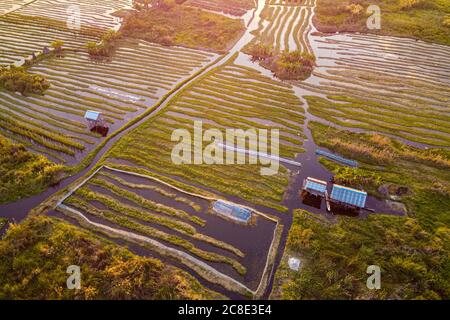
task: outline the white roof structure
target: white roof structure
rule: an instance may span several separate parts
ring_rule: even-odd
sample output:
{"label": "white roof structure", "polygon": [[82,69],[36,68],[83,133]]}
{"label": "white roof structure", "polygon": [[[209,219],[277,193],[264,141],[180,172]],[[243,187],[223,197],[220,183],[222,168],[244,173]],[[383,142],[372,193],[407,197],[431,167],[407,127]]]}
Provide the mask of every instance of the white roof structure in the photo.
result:
{"label": "white roof structure", "polygon": [[99,112],[88,110],[87,110],[84,117],[86,118],[84,119],[95,121],[99,120],[101,113]]}

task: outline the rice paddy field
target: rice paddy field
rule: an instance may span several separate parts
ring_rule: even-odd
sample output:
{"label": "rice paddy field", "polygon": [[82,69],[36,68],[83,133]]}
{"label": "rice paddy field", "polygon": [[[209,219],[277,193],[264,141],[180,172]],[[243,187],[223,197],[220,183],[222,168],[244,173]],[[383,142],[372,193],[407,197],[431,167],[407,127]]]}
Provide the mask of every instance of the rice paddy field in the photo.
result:
{"label": "rice paddy field", "polygon": [[262,12],[258,30],[255,31],[255,37],[252,42],[259,42],[271,46],[278,52],[285,51],[292,51],[299,50],[303,52],[311,53],[312,49],[308,40],[308,35],[311,29],[311,21],[315,4],[315,0],[290,1],[284,0],[267,0],[264,8]]}
{"label": "rice paddy field", "polygon": [[45,76],[51,83],[51,88],[42,96],[25,97],[19,94],[4,91],[0,92],[0,108],[3,112],[0,116],[0,128],[3,134],[24,144],[31,149],[44,154],[54,161],[71,165],[76,164],[100,141],[99,137],[88,130],[84,117],[85,110],[94,110],[102,112],[112,132],[137,115],[152,107],[159,98],[181,80],[187,77],[212,59],[215,55],[194,50],[175,48],[167,48],[142,41],[121,43],[111,62],[101,63],[92,61],[85,52],[66,52],[63,57],[46,59],[30,68],[29,72]]}
{"label": "rice paddy field", "polygon": [[194,121],[202,121],[204,130],[211,128],[222,130],[228,128],[238,128],[245,130],[252,128],[270,129],[277,127],[280,131],[280,157],[294,159],[297,154],[302,152],[304,111],[301,101],[294,93],[290,85],[272,80],[255,70],[233,63],[233,59],[210,72],[175,97],[164,110],[124,137],[110,152],[110,158],[121,162],[155,171],[162,174],[174,176],[248,201],[252,203],[286,211],[284,207],[280,205],[291,173],[282,165],[277,175],[261,176],[259,165],[175,165],[170,156],[176,142],[170,141],[173,129],[186,129],[192,133]]}
{"label": "rice paddy field", "polygon": [[[202,196],[193,196],[193,192],[187,192],[178,187],[172,187],[153,176],[133,174],[119,169],[104,167],[71,195],[56,209],[68,217],[74,219],[84,226],[98,231],[109,237],[119,236],[129,241],[138,239],[143,249],[149,249],[165,258],[172,257],[202,274],[207,273],[206,278],[214,283],[214,278],[224,279],[230,283],[229,277],[256,291],[263,275],[277,225],[276,220],[272,221],[261,216],[254,217],[251,227],[234,223],[219,216],[212,211],[212,207],[214,195]],[[246,293],[242,288],[231,282],[230,288],[235,291]],[[152,247],[147,244],[155,240],[160,243]],[[177,250],[176,254],[167,251],[167,247]],[[204,270],[204,262],[211,268]]]}
{"label": "rice paddy field", "polygon": [[255,0],[230,0],[226,1],[214,0],[189,0],[185,2],[185,5],[202,8],[203,9],[212,11],[219,12],[236,16],[240,16],[244,15],[247,11],[252,9],[255,5]]}
{"label": "rice paddy field", "polygon": [[[235,63],[234,55],[230,60],[206,73],[174,96],[164,108],[121,138],[102,160],[103,167],[57,207],[59,213],[92,230],[138,244],[140,248],[167,259],[183,264],[211,283],[220,285],[225,289],[243,294],[257,295],[264,291],[283,228],[277,215],[286,213],[288,209],[281,204],[292,172],[282,165],[277,175],[262,176],[259,170],[262,165],[175,165],[171,157],[175,143],[171,138],[173,129],[185,129],[192,133],[194,120],[202,121],[204,129],[215,128],[222,130],[229,128],[278,128],[280,132],[280,156],[291,159],[302,152],[304,111],[303,106],[290,85],[275,81],[255,70]],[[253,217],[249,225],[242,225],[219,216],[212,211],[212,199],[224,199],[252,208],[264,214]],[[175,253],[165,247],[179,251]]]}
{"label": "rice paddy field", "polygon": [[[121,9],[130,8],[131,0],[112,0],[97,2],[86,0],[79,1],[75,4],[71,1],[66,0],[12,1],[8,0],[0,5],[0,39],[2,43],[0,50],[0,65],[8,65],[14,63],[22,63],[24,58],[28,57],[33,53],[37,54],[42,52],[44,46],[49,47],[52,41],[60,40],[64,42],[64,49],[75,50],[84,48],[87,41],[97,41],[104,32],[109,29],[117,29],[120,25],[120,18],[113,16],[112,13]],[[79,18],[79,28],[72,28],[71,24],[76,24]]]}
{"label": "rice paddy field", "polygon": [[348,34],[349,35],[311,36],[317,59],[317,66],[311,78],[303,82],[296,82],[295,85],[301,88],[300,93],[306,96],[309,113],[334,125],[346,128],[386,134],[419,146],[431,146],[448,147],[450,143],[450,49],[446,46],[431,44],[413,40],[372,35]]}

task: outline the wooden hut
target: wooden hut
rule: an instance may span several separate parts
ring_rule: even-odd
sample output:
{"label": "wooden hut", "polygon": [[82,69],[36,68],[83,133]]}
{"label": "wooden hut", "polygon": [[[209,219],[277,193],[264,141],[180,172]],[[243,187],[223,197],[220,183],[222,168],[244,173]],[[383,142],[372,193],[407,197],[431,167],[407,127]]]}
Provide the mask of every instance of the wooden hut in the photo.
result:
{"label": "wooden hut", "polygon": [[96,111],[88,110],[85,114],[84,118],[85,118],[88,124],[89,129],[91,132],[95,132],[101,134],[102,136],[106,136],[109,130],[109,129],[101,113]]}

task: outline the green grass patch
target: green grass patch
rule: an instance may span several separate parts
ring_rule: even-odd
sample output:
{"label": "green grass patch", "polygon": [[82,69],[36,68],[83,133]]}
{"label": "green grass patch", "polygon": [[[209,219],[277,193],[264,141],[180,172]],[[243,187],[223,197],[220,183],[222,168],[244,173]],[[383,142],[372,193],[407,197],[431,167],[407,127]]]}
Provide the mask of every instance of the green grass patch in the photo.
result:
{"label": "green grass patch", "polygon": [[[69,224],[53,218],[38,216],[29,218],[19,225],[12,224],[4,239],[0,244],[0,272],[2,276],[2,286],[0,286],[0,299],[66,299],[70,300],[115,299],[119,300],[126,299],[223,299],[222,295],[206,289],[189,274],[155,259],[138,256],[125,249]],[[66,271],[69,265],[79,265],[82,271],[82,285],[80,290],[67,290],[66,283],[68,275]]]}

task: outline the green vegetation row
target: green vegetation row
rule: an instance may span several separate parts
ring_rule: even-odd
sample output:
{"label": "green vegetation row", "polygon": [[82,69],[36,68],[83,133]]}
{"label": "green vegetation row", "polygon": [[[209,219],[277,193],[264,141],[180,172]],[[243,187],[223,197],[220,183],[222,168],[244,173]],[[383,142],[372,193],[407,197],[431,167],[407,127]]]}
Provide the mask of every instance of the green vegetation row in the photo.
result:
{"label": "green vegetation row", "polygon": [[0,135],[0,203],[5,203],[18,200],[21,198],[43,191],[47,186],[58,182],[64,172],[64,167],[53,163],[41,155],[37,155],[31,152],[26,150],[24,146],[20,144],[14,143]]}
{"label": "green vegetation row", "polygon": [[103,210],[99,209],[88,202],[93,199],[98,200],[102,198],[90,191],[84,190],[78,190],[77,196],[73,196],[66,200],[67,204],[73,207],[110,222],[122,227],[125,227],[136,232],[141,233],[151,238],[159,239],[180,247],[200,258],[208,261],[228,264],[234,268],[240,275],[245,274],[246,270],[240,263],[233,259],[219,254],[197,248],[192,243],[177,235],[173,235],[159,230],[159,229],[141,223],[136,220],[136,215],[142,215],[141,211],[132,209],[128,206],[122,205],[117,201],[113,200],[102,202],[109,209]]}
{"label": "green vegetation row", "polygon": [[[391,108],[381,103],[364,101],[360,99],[350,98],[339,96],[331,96],[330,100],[318,97],[307,96],[309,111],[314,115],[331,121],[341,126],[358,128],[370,131],[376,131],[389,134],[403,138],[407,140],[438,146],[448,146],[450,142],[450,131],[449,122],[444,120],[440,115],[435,115],[438,119],[430,119],[431,110],[423,110],[410,113],[402,113],[399,108]],[[353,120],[356,122],[348,122],[348,120]]]}
{"label": "green vegetation row", "polygon": [[139,10],[126,15],[120,31],[124,36],[138,38],[168,46],[181,46],[224,53],[236,42],[245,30],[244,26],[241,20],[235,19],[231,19],[222,15],[209,12],[181,4],[177,4],[176,1],[162,0],[154,3],[153,6],[147,8],[143,7]]}
{"label": "green vegetation row", "polygon": [[[291,299],[449,299],[450,289],[447,279],[450,262],[448,254],[450,247],[449,231],[450,219],[450,177],[449,173],[450,153],[445,149],[418,149],[378,134],[359,134],[337,129],[312,121],[309,125],[317,144],[345,156],[349,156],[361,163],[359,168],[350,168],[325,160],[320,161],[335,174],[335,180],[356,187],[363,187],[378,198],[399,201],[407,207],[407,216],[394,216],[384,215],[380,212],[363,219],[339,217],[335,225],[317,215],[298,210],[294,214],[294,220],[288,238],[286,250],[281,266],[277,272],[272,298]],[[381,290],[369,290],[366,286],[367,275],[366,270],[369,265],[378,265],[381,269]],[[296,256],[300,258],[302,266],[299,272],[291,271],[286,263],[289,256]]]}
{"label": "green vegetation row", "polygon": [[[62,58],[54,57],[44,60],[28,69],[32,73],[32,77],[40,79],[44,75],[52,83],[52,87],[46,91],[44,95],[35,95],[24,98],[13,93],[9,94],[0,92],[0,96],[5,114],[1,120],[1,127],[12,132],[20,138],[31,140],[37,147],[47,149],[49,154],[56,152],[65,154],[65,160],[75,155],[75,149],[84,150],[87,145],[91,145],[96,141],[85,136],[95,136],[88,131],[83,116],[88,109],[102,111],[109,123],[124,119],[125,115],[145,108],[157,98],[156,94],[159,89],[167,90],[182,77],[188,76],[191,71],[207,61],[211,55],[185,49],[186,57],[182,56],[182,51],[177,48],[173,50],[150,44],[121,42],[122,47],[118,48],[115,61],[107,64],[97,64],[89,60],[87,54],[66,52]],[[69,119],[59,116],[55,111],[69,113]],[[135,75],[131,81],[128,76],[131,72]],[[10,81],[6,78],[4,82],[9,85]],[[128,83],[125,87],[117,83]],[[14,127],[9,119],[14,119]],[[192,56],[193,61],[188,60]]]}
{"label": "green vegetation row", "polygon": [[[201,211],[201,206],[193,201],[192,201],[187,198],[180,196],[173,192],[168,191],[160,187],[154,185],[148,184],[137,184],[129,182],[113,174],[106,172],[101,171],[100,175],[110,178],[118,182],[122,185],[134,189],[145,189],[155,191],[161,195],[174,200],[178,202],[183,203],[189,206],[197,212]],[[192,222],[198,221],[196,223],[203,226],[205,222],[201,219],[193,219]]]}
{"label": "green vegetation row", "polygon": [[241,16],[245,14],[250,9],[254,8],[255,4],[254,0],[229,0],[225,2],[221,0],[187,0],[184,5],[196,7],[212,11],[221,12],[237,16]]}
{"label": "green vegetation row", "polygon": [[[105,180],[95,178],[89,181],[89,184],[99,187],[114,194],[117,198],[112,198],[103,194],[95,193],[89,193],[83,192],[84,197],[91,201],[99,201],[118,212],[126,212],[133,217],[148,222],[157,224],[177,231],[192,238],[200,240],[234,253],[239,256],[243,256],[242,252],[230,245],[199,233],[196,228],[185,222],[177,219],[181,218],[190,222],[194,222],[203,226],[207,223],[198,217],[189,215],[187,212],[177,209],[152,201],[120,187]],[[136,207],[117,203],[120,198],[130,201],[141,208],[149,209],[145,214],[140,213]]]}

